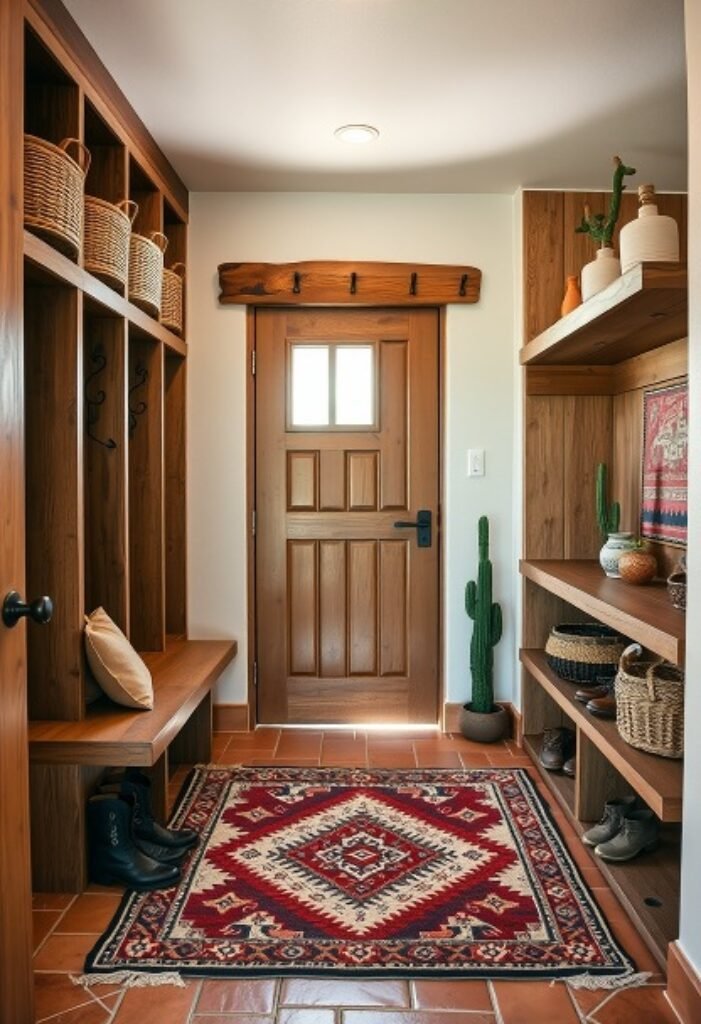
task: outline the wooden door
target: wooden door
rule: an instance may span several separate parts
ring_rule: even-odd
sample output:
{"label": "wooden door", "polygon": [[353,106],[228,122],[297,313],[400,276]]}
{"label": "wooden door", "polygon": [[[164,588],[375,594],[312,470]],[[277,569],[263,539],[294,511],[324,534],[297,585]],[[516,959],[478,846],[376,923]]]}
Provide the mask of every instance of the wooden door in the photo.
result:
{"label": "wooden door", "polygon": [[[258,720],[265,723],[437,722],[438,715],[438,502],[439,498],[438,401],[439,328],[437,310],[265,309],[256,313],[256,588]],[[419,530],[410,526],[420,512],[432,518],[430,546],[419,546]]]}
{"label": "wooden door", "polygon": [[[22,5],[13,0],[0,0],[0,600],[12,589],[24,593],[24,518],[22,332],[22,122],[21,93],[23,38]],[[0,1021],[27,1022],[34,1020],[33,1010],[29,833],[25,623],[8,630],[0,624]]]}

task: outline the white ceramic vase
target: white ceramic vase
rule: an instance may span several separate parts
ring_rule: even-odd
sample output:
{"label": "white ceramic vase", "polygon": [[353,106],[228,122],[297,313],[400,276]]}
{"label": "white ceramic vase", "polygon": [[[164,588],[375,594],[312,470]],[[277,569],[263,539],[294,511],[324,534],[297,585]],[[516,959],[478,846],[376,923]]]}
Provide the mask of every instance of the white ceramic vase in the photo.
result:
{"label": "white ceramic vase", "polygon": [[636,549],[636,542],[631,532],[617,532],[609,534],[606,542],[600,552],[599,561],[607,577],[621,579],[618,566],[618,562],[623,552]]}
{"label": "white ceramic vase", "polygon": [[625,225],[621,230],[619,239],[621,270],[623,274],[638,262],[645,261],[675,262],[679,260],[679,235],[677,223],[672,217],[659,214],[653,185],[645,185],[638,188],[640,205],[637,219]]}
{"label": "white ceramic vase", "polygon": [[620,276],[621,268],[619,259],[615,256],[612,247],[603,247],[596,251],[596,258],[581,269],[581,284],[582,300],[585,301],[608,286],[611,282]]}

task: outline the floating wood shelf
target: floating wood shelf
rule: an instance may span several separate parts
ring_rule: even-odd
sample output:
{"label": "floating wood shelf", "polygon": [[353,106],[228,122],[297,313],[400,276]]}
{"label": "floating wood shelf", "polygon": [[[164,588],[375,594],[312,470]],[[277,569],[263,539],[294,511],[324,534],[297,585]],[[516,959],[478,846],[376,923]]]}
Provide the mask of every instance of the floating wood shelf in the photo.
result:
{"label": "floating wood shelf", "polygon": [[559,320],[523,347],[520,358],[522,364],[575,364],[608,365],[618,363],[683,337],[687,334],[687,274],[686,263],[642,263],[636,265],[602,291]]}
{"label": "floating wood shelf", "polygon": [[673,608],[668,597],[666,586],[662,582],[640,587],[629,585],[622,581],[606,577],[597,562],[585,560],[521,560],[520,571],[525,577],[583,611],[675,664],[682,665],[684,661],[686,619],[683,613]]}
{"label": "floating wood shelf", "polygon": [[[582,846],[620,901],[663,970],[666,971],[668,944],[676,939],[679,933],[680,830],[677,825],[663,827],[659,850],[642,855],[637,859],[620,864],[607,863],[596,856],[590,847]],[[573,781],[560,773],[547,771],[540,766],[538,758],[542,736],[524,736],[522,744],[533,760],[546,784],[580,836],[589,827],[589,823],[580,823],[573,814]]]}
{"label": "floating wood shelf", "polygon": [[90,301],[112,314],[126,319],[137,331],[163,344],[170,350],[182,356],[188,352],[186,343],[138,307],[131,303],[117,292],[73,262],[40,238],[25,230],[24,235],[24,251],[25,259],[29,265],[27,276],[31,280],[32,269],[80,290]]}
{"label": "floating wood shelf", "polygon": [[520,657],[523,665],[564,712],[577,728],[585,734],[607,759],[613,767],[641,797],[661,820],[667,822],[678,822],[682,820],[683,763],[679,760],[663,758],[645,753],[630,746],[620,736],[615,721],[599,719],[586,712],[584,705],[574,700],[575,685],[559,678],[548,666],[544,650],[521,650]]}

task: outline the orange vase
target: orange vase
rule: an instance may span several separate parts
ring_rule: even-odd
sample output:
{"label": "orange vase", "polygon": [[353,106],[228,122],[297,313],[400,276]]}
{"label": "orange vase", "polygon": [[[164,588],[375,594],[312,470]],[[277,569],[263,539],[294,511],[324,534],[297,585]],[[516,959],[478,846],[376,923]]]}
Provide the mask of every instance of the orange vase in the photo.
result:
{"label": "orange vase", "polygon": [[582,303],[582,296],[576,275],[569,275],[566,280],[566,288],[561,307],[561,313],[563,316],[570,312]]}

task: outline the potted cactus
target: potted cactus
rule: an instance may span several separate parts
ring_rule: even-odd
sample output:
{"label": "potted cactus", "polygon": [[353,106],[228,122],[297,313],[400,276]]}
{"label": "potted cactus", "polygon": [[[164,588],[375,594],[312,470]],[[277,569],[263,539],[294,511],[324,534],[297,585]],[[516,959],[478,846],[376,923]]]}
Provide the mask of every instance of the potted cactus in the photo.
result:
{"label": "potted cactus", "polygon": [[482,742],[493,742],[503,737],[509,728],[509,718],[504,708],[494,703],[493,680],[493,649],[502,636],[502,621],[501,606],[492,600],[492,564],[489,558],[489,523],[486,516],[482,516],[478,523],[478,545],[479,555],[477,581],[468,581],[465,591],[465,603],[467,614],[474,624],[470,648],[470,667],[472,679],[472,700],[463,706],[460,722],[461,732],[466,738]]}

